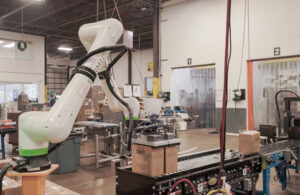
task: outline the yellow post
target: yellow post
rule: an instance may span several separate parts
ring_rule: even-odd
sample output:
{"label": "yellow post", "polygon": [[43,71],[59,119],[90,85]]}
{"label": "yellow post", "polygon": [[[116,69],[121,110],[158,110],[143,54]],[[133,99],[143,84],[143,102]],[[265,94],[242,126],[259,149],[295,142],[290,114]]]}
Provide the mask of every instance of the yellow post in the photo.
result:
{"label": "yellow post", "polygon": [[44,102],[47,103],[47,85],[45,85],[44,88],[45,91],[44,94],[45,92],[44,97]]}
{"label": "yellow post", "polygon": [[153,80],[153,98],[156,98],[154,99],[158,98],[159,90],[159,78],[154,77]]}

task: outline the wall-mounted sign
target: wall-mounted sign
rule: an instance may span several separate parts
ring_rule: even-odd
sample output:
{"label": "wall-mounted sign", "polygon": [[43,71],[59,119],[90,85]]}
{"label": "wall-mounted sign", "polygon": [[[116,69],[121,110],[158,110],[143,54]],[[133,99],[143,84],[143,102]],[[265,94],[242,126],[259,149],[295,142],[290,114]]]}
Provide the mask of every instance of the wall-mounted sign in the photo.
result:
{"label": "wall-mounted sign", "polygon": [[274,50],[274,56],[279,56],[280,54],[280,47],[275,47]]}
{"label": "wall-mounted sign", "polygon": [[132,86],[132,91],[133,95],[132,93],[133,97],[141,97],[141,89],[140,85],[134,84]]}
{"label": "wall-mounted sign", "polygon": [[148,62],[147,65],[147,71],[149,72],[153,72],[153,62]]}

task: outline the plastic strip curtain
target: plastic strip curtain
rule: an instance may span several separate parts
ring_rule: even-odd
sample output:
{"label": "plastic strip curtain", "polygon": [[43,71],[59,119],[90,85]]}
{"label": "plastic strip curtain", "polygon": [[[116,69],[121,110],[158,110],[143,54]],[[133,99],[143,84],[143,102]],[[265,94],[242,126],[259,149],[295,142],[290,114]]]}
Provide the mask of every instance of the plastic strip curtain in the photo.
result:
{"label": "plastic strip curtain", "polygon": [[215,107],[215,70],[214,66],[212,67],[206,67],[200,66],[198,67],[173,69],[172,76],[172,85],[171,96],[172,106],[180,106],[181,111],[186,111],[194,120],[188,125],[192,128],[215,128],[215,116],[216,112]]}
{"label": "plastic strip curtain", "polygon": [[[253,98],[254,120],[255,129],[259,129],[260,124],[278,125],[278,120],[275,102],[275,96],[276,92],[282,89],[290,90],[300,94],[300,58],[292,58],[286,59],[254,62],[253,67]],[[289,93],[280,93],[282,94],[278,97],[280,110],[282,114],[284,106],[283,97],[294,96]],[[300,108],[295,101],[291,106],[294,113],[300,114]]]}

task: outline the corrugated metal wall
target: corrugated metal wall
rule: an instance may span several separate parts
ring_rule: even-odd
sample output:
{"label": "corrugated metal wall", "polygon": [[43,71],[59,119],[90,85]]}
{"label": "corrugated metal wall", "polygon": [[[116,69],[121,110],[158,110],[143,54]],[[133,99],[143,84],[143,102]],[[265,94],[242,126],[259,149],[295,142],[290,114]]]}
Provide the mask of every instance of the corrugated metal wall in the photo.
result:
{"label": "corrugated metal wall", "polygon": [[194,125],[195,128],[215,128],[215,116],[216,112],[215,103],[216,99],[215,98],[215,66],[199,66],[197,67],[185,68],[181,68],[173,69],[172,76],[172,81],[171,100],[173,106],[180,106],[181,110],[187,111],[194,119],[195,124]]}

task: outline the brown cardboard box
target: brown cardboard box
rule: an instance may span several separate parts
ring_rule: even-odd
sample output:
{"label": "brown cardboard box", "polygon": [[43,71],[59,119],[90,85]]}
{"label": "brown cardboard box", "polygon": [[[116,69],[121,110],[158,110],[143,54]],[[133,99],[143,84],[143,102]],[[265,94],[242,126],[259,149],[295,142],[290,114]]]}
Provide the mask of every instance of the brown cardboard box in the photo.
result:
{"label": "brown cardboard box", "polygon": [[9,143],[14,145],[18,145],[18,121],[19,116],[23,113],[21,112],[17,111],[19,112],[10,112],[7,114],[7,118],[13,121],[14,122],[16,122],[16,129],[17,131],[14,133],[9,134]]}
{"label": "brown cardboard box", "polygon": [[22,195],[22,188],[20,183],[16,181],[5,176],[3,179],[2,186],[2,195]]}
{"label": "brown cardboard box", "polygon": [[170,173],[177,172],[178,168],[178,145],[173,145],[171,146],[167,146],[164,148],[165,154],[165,173]]}
{"label": "brown cardboard box", "polygon": [[103,98],[104,92],[101,86],[94,86],[91,88],[92,90],[91,98],[93,99],[97,99],[101,100],[102,96]]}
{"label": "brown cardboard box", "polygon": [[85,106],[81,106],[81,107],[76,119],[76,122],[82,121],[86,121],[87,119],[86,120],[85,110]]}
{"label": "brown cardboard box", "polygon": [[158,176],[164,174],[164,149],[163,147],[155,148],[148,146],[146,146],[134,144],[132,150],[132,171],[136,173],[153,177]]}
{"label": "brown cardboard box", "polygon": [[88,98],[86,98],[84,102],[85,110],[92,110],[93,108],[93,103],[92,99]]}
{"label": "brown cardboard box", "polygon": [[260,152],[260,132],[252,130],[250,131],[244,131],[240,133],[239,134],[239,152],[244,154],[245,155],[256,153]]}

